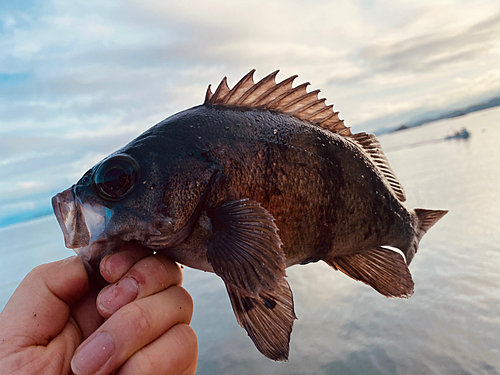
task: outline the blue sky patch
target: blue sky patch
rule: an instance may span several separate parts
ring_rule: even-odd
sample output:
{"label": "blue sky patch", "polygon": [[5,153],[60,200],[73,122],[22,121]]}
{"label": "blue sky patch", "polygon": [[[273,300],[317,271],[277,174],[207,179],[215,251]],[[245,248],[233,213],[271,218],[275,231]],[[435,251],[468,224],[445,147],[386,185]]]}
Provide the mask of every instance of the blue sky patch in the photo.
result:
{"label": "blue sky patch", "polygon": [[33,73],[23,73],[5,74],[1,74],[0,72],[0,85],[9,85],[16,84],[24,82],[33,77]]}

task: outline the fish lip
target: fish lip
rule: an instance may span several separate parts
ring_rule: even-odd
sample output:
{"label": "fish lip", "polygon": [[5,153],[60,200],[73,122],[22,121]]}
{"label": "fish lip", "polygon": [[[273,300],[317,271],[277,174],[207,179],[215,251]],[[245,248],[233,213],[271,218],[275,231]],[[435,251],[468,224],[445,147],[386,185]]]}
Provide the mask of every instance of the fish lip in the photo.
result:
{"label": "fish lip", "polygon": [[81,217],[81,211],[74,192],[75,184],[73,186],[60,193],[56,194],[52,199],[52,205],[56,218],[63,233],[66,247],[73,249],[87,246],[89,245],[90,237],[83,217]]}
{"label": "fish lip", "polygon": [[112,246],[116,240],[110,242],[107,232],[108,223],[112,215],[112,211],[99,203],[83,202],[76,193],[76,186],[75,185],[56,195],[52,199],[52,204],[55,215],[63,234],[66,247],[72,249],[83,259],[90,260],[106,251],[112,250]]}

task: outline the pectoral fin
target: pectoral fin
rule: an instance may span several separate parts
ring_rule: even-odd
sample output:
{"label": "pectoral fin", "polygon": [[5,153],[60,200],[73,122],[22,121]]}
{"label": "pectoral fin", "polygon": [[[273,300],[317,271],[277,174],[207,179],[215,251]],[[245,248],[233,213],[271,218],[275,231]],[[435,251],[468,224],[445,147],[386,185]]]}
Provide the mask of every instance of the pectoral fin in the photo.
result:
{"label": "pectoral fin", "polygon": [[293,323],[296,318],[294,311],[293,296],[288,283],[283,277],[274,291],[262,291],[256,296],[244,292],[237,288],[226,283],[226,286],[235,315],[239,325],[245,329],[257,348],[262,354],[271,359],[277,361],[284,361],[288,360],[290,335],[293,327]]}
{"label": "pectoral fin", "polygon": [[213,235],[208,244],[207,257],[215,272],[227,283],[239,288],[247,293],[257,295],[260,290],[273,290],[285,275],[284,255],[281,246],[281,241],[277,233],[278,229],[271,214],[258,203],[244,199],[225,204],[219,207],[209,209],[208,214],[212,223]]}
{"label": "pectoral fin", "polygon": [[284,253],[281,248],[281,242],[272,215],[258,203],[245,199],[227,203],[219,207],[208,209],[208,215],[211,220],[213,234],[208,244],[207,258],[215,272],[224,280],[237,321],[247,332],[259,351],[270,359],[281,361],[288,359],[290,336],[295,318],[293,296],[285,277]]}
{"label": "pectoral fin", "polygon": [[414,284],[409,270],[403,258],[399,253],[380,247],[375,248],[356,254],[340,257],[333,257],[324,261],[335,269],[340,271],[354,279],[371,286],[384,296],[390,297],[409,298],[413,293]]}

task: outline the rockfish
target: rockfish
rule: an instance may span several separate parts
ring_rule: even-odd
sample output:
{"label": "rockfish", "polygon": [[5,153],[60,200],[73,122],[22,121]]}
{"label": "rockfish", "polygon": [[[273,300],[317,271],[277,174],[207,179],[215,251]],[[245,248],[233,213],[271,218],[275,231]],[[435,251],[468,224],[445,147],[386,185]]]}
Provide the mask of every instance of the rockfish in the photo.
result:
{"label": "rockfish", "polygon": [[[292,87],[295,75],[276,84],[277,70],[254,84],[253,69],[230,90],[225,77],[213,94],[209,85],[203,104],[178,113],[162,121],[93,167],[74,185],[51,199],[55,214],[63,232],[66,246],[75,250],[86,264],[97,264],[104,255],[115,250],[128,241],[134,241],[189,267],[216,273],[224,281],[238,323],[245,329],[259,351],[273,360],[288,360],[290,335],[295,317],[292,292],[286,279],[285,269],[293,265],[321,261],[357,280],[362,281],[387,297],[410,297],[414,286],[408,266],[417,251],[420,239],[448,211],[404,208],[405,193],[374,135],[363,133],[352,134],[330,105],[318,97],[319,90],[307,92],[307,83]],[[404,256],[391,250],[387,246],[399,249]]]}

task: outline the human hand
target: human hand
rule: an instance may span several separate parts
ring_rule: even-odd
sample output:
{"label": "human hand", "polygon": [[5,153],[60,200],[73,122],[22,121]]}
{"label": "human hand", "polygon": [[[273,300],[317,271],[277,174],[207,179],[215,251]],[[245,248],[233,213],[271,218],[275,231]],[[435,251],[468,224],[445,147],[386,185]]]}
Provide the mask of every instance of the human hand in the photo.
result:
{"label": "human hand", "polygon": [[192,315],[192,301],[188,293],[181,287],[182,273],[179,266],[162,255],[153,255],[147,250],[136,245],[127,245],[122,251],[106,256],[101,263],[101,273],[105,280],[112,283],[99,293],[90,291],[88,276],[81,261],[75,257],[37,267],[27,275],[9,301],[0,315],[0,369],[7,374],[72,374],[109,374],[114,371],[118,374],[195,374],[197,354],[196,336],[188,325]]}

